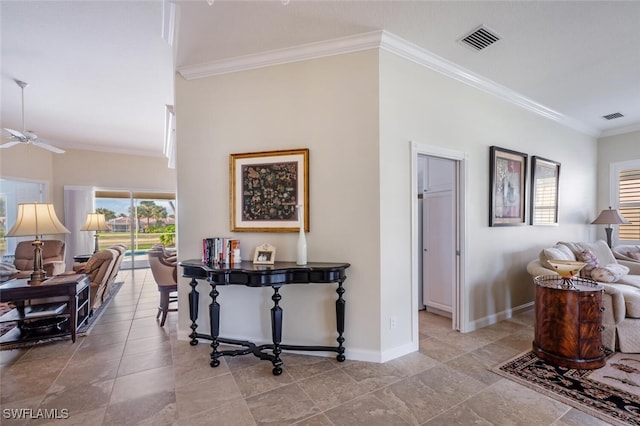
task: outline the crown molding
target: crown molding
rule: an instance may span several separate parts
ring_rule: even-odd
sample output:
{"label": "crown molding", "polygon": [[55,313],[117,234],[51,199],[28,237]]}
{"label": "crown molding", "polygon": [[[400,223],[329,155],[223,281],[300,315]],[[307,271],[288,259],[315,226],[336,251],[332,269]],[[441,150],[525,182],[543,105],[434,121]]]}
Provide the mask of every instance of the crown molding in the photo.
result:
{"label": "crown molding", "polygon": [[273,66],[350,53],[379,48],[381,35],[381,31],[362,34],[296,46],[289,48],[280,49],[254,54],[197,64],[178,67],[178,71],[185,79],[189,80]]}
{"label": "crown molding", "polygon": [[602,138],[612,136],[629,133],[633,132],[640,131],[640,123],[636,123],[631,125],[619,128],[607,130],[603,131],[600,136]]}
{"label": "crown molding", "polygon": [[381,49],[440,73],[444,75],[530,111],[536,114],[593,137],[602,136],[600,131],[574,119],[542,105],[510,89],[447,60],[386,31],[374,31],[357,35],[318,42],[260,53],[197,64],[178,67],[177,71],[187,80],[202,78],[266,67],[373,49]]}

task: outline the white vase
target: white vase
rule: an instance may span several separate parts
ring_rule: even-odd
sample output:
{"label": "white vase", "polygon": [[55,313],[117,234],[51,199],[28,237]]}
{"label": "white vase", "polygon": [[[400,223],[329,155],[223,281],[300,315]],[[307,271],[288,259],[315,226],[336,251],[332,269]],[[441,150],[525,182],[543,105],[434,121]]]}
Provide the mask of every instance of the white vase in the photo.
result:
{"label": "white vase", "polygon": [[296,265],[307,265],[307,249],[306,238],[304,228],[304,215],[303,206],[299,204],[298,208],[298,212],[299,232],[297,244],[297,256]]}

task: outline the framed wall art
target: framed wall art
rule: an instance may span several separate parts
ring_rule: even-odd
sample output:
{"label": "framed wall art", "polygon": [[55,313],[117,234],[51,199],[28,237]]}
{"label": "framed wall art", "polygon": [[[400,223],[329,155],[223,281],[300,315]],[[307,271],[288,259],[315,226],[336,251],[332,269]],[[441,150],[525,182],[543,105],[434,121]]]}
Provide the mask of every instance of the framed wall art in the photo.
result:
{"label": "framed wall art", "polygon": [[304,149],[235,154],[230,154],[230,192],[231,230],[239,232],[297,232],[299,228],[297,205],[304,205],[304,229],[309,232],[309,149]]}
{"label": "framed wall art", "polygon": [[489,226],[513,226],[526,224],[525,212],[526,192],[527,154],[507,149],[491,146],[490,151],[490,217]]}
{"label": "framed wall art", "polygon": [[558,225],[559,180],[560,163],[536,156],[532,156],[531,165],[531,182],[530,223],[533,225]]}

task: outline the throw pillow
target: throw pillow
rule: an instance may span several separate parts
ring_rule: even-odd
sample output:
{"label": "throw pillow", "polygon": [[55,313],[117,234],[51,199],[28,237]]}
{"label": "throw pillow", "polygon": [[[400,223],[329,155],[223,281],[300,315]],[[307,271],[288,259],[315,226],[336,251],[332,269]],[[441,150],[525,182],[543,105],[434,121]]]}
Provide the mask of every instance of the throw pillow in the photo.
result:
{"label": "throw pillow", "polygon": [[599,263],[598,259],[592,251],[588,249],[579,252],[576,257],[578,260],[583,262],[587,264],[582,268],[580,272],[580,276],[586,278],[591,278],[592,270],[599,267]]}
{"label": "throw pillow", "polygon": [[556,260],[575,261],[576,259],[574,255],[569,248],[563,245],[556,245],[555,247],[549,248],[544,249],[540,252],[539,257],[541,263],[545,268],[554,270],[553,266],[548,263],[548,260]]}
{"label": "throw pillow", "polygon": [[12,275],[18,272],[14,265],[6,263],[0,263],[0,277],[7,277]]}
{"label": "throw pillow", "polygon": [[640,261],[640,252],[628,252],[628,257],[632,258],[636,260]]}
{"label": "throw pillow", "polygon": [[629,273],[629,269],[627,266],[615,263],[607,265],[601,268],[594,268],[591,272],[591,278],[597,281],[609,283],[610,282],[615,282],[625,276]]}

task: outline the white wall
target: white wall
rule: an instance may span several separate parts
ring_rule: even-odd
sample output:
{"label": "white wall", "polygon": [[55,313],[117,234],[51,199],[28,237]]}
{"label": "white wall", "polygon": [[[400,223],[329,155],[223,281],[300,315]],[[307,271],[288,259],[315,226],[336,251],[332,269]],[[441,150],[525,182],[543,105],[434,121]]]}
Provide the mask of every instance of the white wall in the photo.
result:
{"label": "white wall", "polygon": [[[381,238],[382,258],[381,285],[383,305],[381,316],[383,351],[389,351],[406,343],[411,322],[410,261],[410,200],[409,141],[465,152],[469,158],[467,238],[469,244],[467,293],[470,328],[486,325],[508,315],[509,310],[530,302],[533,297],[531,281],[525,270],[526,263],[537,256],[540,249],[561,240],[583,240],[588,237],[587,221],[595,210],[595,196],[596,140],[590,138],[437,73],[384,51],[380,60],[381,173]],[[489,227],[489,148],[491,144],[562,162],[560,177],[560,225],[556,227]],[[389,316],[398,316],[401,331],[389,329]]]}
{"label": "white wall", "polygon": [[[308,261],[342,261],[351,263],[345,284],[347,356],[365,358],[379,353],[380,281],[378,143],[378,92],[377,51],[359,53],[189,81],[176,77],[176,121],[179,227],[178,247],[181,259],[200,258],[202,237],[232,236],[241,240],[241,254],[244,259],[252,258],[255,246],[267,242],[277,247],[277,260],[295,260],[296,233],[231,233],[229,222],[229,154],[309,147],[310,189],[310,231],[307,235]],[[283,341],[290,344],[335,344],[335,285],[314,285],[310,286],[288,286],[280,291],[284,313]],[[271,289],[254,289],[237,286],[219,289],[221,308],[221,333],[226,336],[264,341],[270,341]],[[200,331],[209,332],[206,308],[210,301],[208,285],[200,282]],[[181,279],[179,311],[188,313],[186,280]],[[179,326],[183,336],[190,333],[188,315],[181,315]]]}

